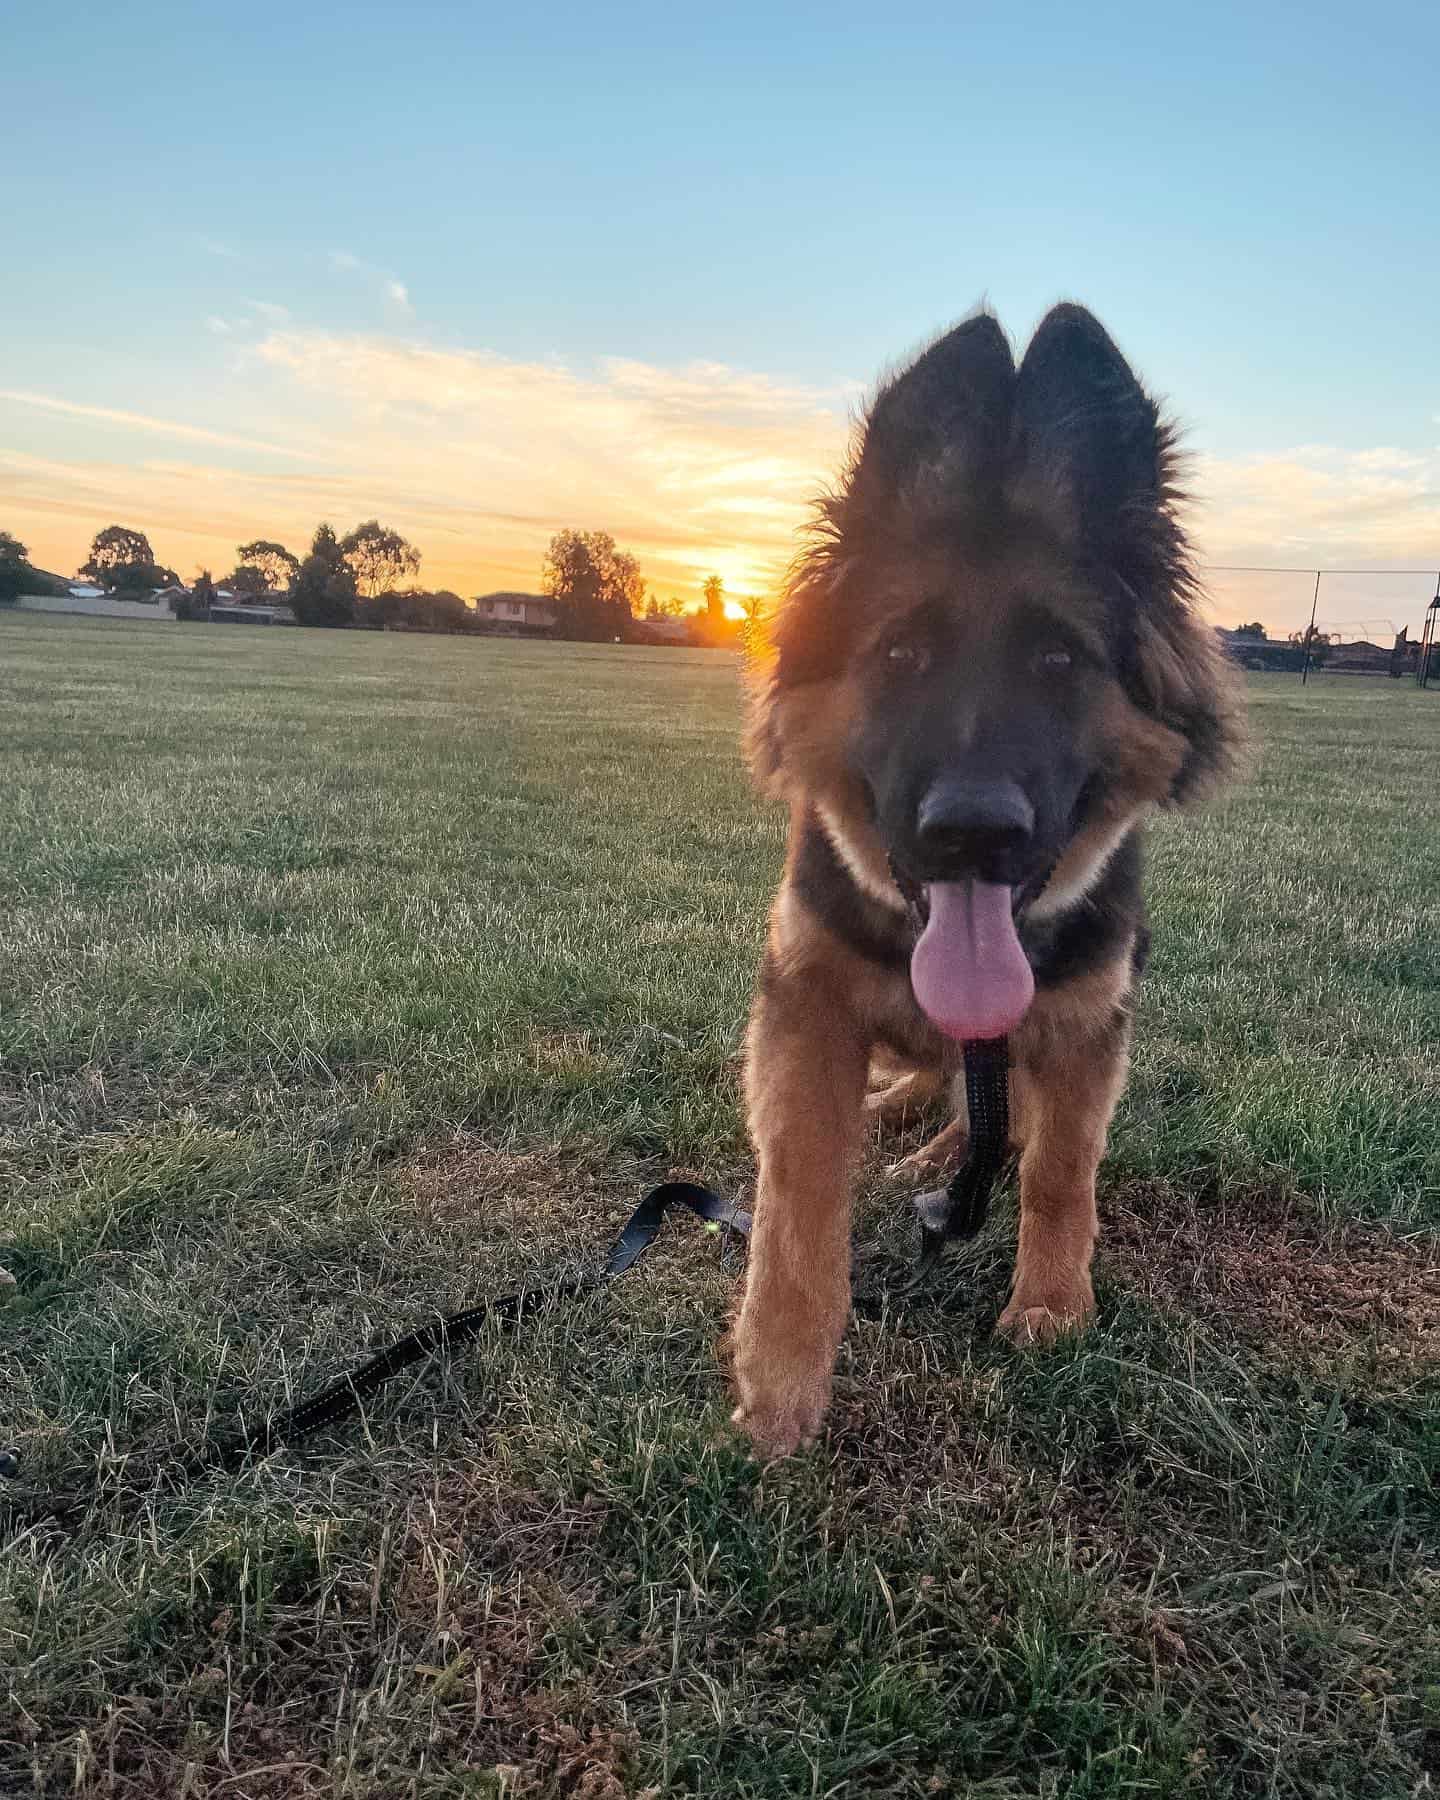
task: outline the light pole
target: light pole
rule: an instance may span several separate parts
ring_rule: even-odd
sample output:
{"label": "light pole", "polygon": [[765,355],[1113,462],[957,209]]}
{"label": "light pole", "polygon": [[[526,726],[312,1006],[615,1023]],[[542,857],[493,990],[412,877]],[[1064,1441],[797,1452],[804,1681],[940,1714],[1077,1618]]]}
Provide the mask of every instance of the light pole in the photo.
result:
{"label": "light pole", "polygon": [[1319,591],[1322,571],[1316,571],[1310,623],[1305,640],[1305,654],[1302,669],[1302,686],[1308,683],[1308,673],[1311,663]]}

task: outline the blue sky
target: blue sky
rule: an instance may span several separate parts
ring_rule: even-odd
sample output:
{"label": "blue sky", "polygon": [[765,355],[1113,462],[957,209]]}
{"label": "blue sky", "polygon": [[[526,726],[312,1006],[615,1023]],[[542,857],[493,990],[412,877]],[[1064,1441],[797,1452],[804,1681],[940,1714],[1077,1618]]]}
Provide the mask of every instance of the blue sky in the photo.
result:
{"label": "blue sky", "polygon": [[[1440,558],[1440,235],[1433,229],[1440,150],[1440,8],[1415,6],[769,7],[740,3],[696,22],[685,8],[171,6],[141,3],[123,12],[32,6],[6,25],[25,105],[7,115],[0,185],[12,254],[0,306],[0,517],[51,567],[73,567],[119,507],[181,571],[229,556],[237,534],[300,537],[325,513],[342,527],[376,510],[421,543],[428,577],[462,587],[533,585],[548,532],[568,523],[607,526],[636,547],[658,591],[691,595],[712,565],[748,591],[771,585],[808,489],[838,457],[848,412],[880,369],[984,297],[1018,338],[1062,294],[1088,303],[1185,421],[1198,453],[1199,538],[1212,560],[1421,567]],[[1404,622],[1425,585],[1393,581],[1352,596]],[[1255,586],[1216,583],[1219,612],[1245,610]],[[1273,614],[1293,600],[1281,582],[1262,590]]]}

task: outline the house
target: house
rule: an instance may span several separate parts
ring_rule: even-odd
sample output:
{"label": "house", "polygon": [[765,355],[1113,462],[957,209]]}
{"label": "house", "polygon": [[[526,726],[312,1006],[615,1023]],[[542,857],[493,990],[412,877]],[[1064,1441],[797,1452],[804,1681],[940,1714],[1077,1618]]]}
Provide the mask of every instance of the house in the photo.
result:
{"label": "house", "polygon": [[255,596],[238,594],[227,588],[216,589],[208,616],[211,623],[294,626],[297,622],[292,608],[277,595]]}
{"label": "house", "polygon": [[472,602],[477,628],[496,634],[527,636],[549,635],[555,628],[558,616],[555,602],[549,598],[518,592],[502,591],[475,597]]}
{"label": "house", "polygon": [[42,592],[47,592],[54,597],[92,600],[105,597],[105,589],[97,584],[79,577],[68,577],[36,568],[34,572],[41,580]]}

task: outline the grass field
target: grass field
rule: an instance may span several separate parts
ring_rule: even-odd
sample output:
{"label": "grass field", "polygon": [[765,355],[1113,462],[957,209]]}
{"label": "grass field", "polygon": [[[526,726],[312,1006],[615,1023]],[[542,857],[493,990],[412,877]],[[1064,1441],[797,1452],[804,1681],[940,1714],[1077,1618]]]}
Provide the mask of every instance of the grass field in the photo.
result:
{"label": "grass field", "polygon": [[741,1190],[750,1168],[736,1103],[736,1057],[782,830],[748,793],[738,765],[736,665],[710,654],[0,617],[0,1261],[17,1283],[0,1315],[0,1431],[34,1487],[98,1466],[102,1484],[72,1530],[26,1525],[0,1551],[0,1793],[148,1796],[839,1795],[1399,1797],[1429,1791],[1440,1766],[1440,1393],[1440,828],[1434,806],[1440,699],[1390,682],[1255,680],[1256,772],[1221,806],[1153,837],[1155,943],[1132,1079],[1103,1177],[1098,1324],[1081,1342],[1026,1356],[990,1339],[1009,1265],[1014,1208],[910,1295],[905,1195],[875,1144],[857,1230],[857,1281],[895,1301],[851,1325],[828,1433],[815,1454],[761,1472],[730,1442],[716,1341],[735,1282],[714,1240],[675,1222],[644,1267],[606,1297],[560,1308],[403,1383],[358,1425],[226,1476],[180,1484],[162,1449],[248,1408],[284,1404],[436,1311],[596,1255],[648,1182],[676,1167]]}

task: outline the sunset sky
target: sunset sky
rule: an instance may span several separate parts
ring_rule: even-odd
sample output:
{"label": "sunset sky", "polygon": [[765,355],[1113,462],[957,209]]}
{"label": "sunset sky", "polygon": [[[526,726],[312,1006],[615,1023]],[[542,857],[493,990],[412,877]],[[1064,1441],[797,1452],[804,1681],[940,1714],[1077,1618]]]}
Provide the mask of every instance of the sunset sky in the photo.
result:
{"label": "sunset sky", "polygon": [[[737,594],[772,589],[809,496],[834,468],[875,374],[985,298],[1019,340],[1060,296],[1088,303],[1189,428],[1198,539],[1208,562],[1416,569],[1440,567],[1440,235],[1434,228],[1440,148],[1440,10],[1431,5],[810,6],[598,7],[167,5],[141,0],[128,9],[29,7],[10,12],[5,54],[25,79],[0,131],[7,267],[0,288],[0,520],[46,569],[73,572],[102,525],[137,525],[181,575],[230,569],[239,540],[264,535],[302,551],[320,518],[342,529],[377,513],[419,545],[429,586],[536,589],[544,543],[561,526],[607,529],[638,555],[653,592],[693,601],[712,570]],[[1417,625],[1434,578],[1328,582],[1320,617],[1345,626]],[[1295,626],[1309,612],[1309,580],[1213,575],[1216,618]]]}

